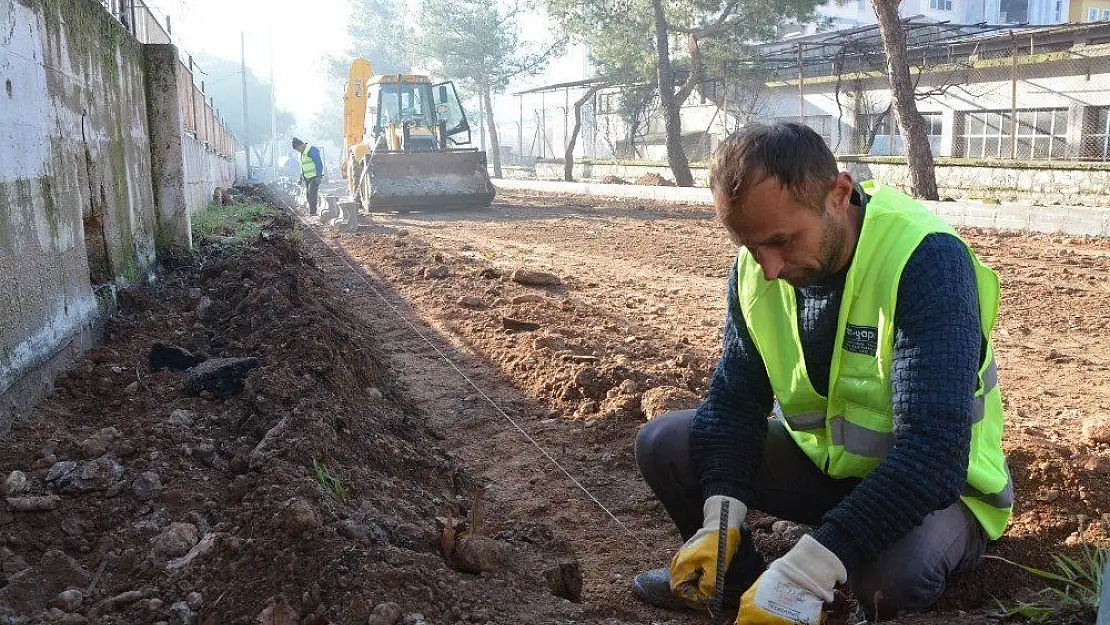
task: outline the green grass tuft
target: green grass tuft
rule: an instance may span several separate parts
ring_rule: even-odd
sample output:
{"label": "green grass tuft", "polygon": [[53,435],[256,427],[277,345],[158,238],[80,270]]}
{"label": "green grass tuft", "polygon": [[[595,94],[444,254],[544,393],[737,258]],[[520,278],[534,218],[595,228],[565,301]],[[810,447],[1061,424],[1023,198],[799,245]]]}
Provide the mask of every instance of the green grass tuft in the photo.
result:
{"label": "green grass tuft", "polygon": [[219,236],[223,242],[240,244],[250,238],[258,236],[261,232],[263,223],[278,214],[277,210],[265,204],[255,204],[222,206],[215,204],[211,204],[192,217],[192,227],[194,238],[202,240],[214,240]]}
{"label": "green grass tuft", "polygon": [[313,459],[313,465],[317,480],[332,497],[340,501],[346,500],[347,495],[347,489],[339,477],[332,474],[325,463]]}
{"label": "green grass tuft", "polygon": [[999,601],[1000,612],[996,615],[1002,618],[1020,617],[1035,623],[1044,622],[1061,612],[1077,612],[1092,619],[1098,609],[1104,573],[1110,553],[1110,549],[1103,546],[1095,546],[1083,539],[1080,552],[1075,557],[1054,553],[1050,570],[1039,569],[997,556],[989,555],[985,557],[1013,565],[1050,584],[1036,593],[1031,600],[1021,602],[1008,606]]}

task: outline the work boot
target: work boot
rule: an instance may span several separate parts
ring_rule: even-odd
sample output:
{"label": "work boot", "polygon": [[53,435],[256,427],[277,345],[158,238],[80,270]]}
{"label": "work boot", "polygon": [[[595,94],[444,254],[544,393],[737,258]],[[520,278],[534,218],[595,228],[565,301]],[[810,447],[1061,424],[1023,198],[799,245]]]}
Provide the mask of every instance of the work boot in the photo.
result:
{"label": "work boot", "polygon": [[[723,607],[736,609],[742,595],[766,569],[766,562],[753,541],[750,528],[747,524],[741,524],[741,549],[732,560],[725,576]],[[646,571],[636,576],[633,585],[634,594],[641,600],[651,605],[672,611],[691,610],[695,608],[673,594],[670,587],[669,568],[662,568]]]}

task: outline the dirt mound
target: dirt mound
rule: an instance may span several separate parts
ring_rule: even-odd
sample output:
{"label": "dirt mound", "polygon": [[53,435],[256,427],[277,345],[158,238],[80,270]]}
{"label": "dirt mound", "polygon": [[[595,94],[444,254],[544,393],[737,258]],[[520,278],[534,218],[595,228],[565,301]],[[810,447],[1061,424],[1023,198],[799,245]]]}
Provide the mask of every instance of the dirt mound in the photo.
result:
{"label": "dirt mound", "polygon": [[674,182],[657,173],[647,173],[637,177],[634,184],[638,185],[653,186],[677,186]]}
{"label": "dirt mound", "polygon": [[[157,287],[123,297],[119,314],[109,321],[105,346],[92,351],[57,381],[57,389],[0,444],[0,469],[25,473],[9,480],[25,504],[0,508],[0,615],[6,622],[127,623],[163,621],[216,624],[257,622],[365,623],[372,613],[421,614],[433,623],[484,622],[511,615],[535,597],[576,597],[582,582],[573,554],[541,523],[488,518],[473,538],[464,520],[481,484],[439,446],[438,437],[396,385],[371,332],[343,307],[342,299],[288,231],[289,218],[277,218],[244,249],[205,248],[187,265],[160,277]],[[193,369],[223,370],[238,383],[192,396],[186,392],[188,372],[149,371],[150,347],[160,342],[182,347],[205,361]],[[245,358],[257,359],[256,366],[224,367]]]}
{"label": "dirt mound", "polygon": [[619,184],[623,185],[630,183],[628,181],[620,177],[613,175],[606,175],[598,181],[602,184]]}

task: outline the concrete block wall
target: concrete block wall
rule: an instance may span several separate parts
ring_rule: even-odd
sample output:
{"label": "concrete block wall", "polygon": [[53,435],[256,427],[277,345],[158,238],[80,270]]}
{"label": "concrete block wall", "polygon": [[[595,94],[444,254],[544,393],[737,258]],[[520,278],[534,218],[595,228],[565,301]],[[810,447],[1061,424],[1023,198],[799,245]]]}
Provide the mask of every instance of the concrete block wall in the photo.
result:
{"label": "concrete block wall", "polygon": [[4,430],[15,409],[49,385],[53,370],[94,341],[101,313],[111,307],[116,286],[142,278],[155,260],[155,217],[153,209],[142,47],[94,0],[33,0],[4,3],[11,26],[0,40],[0,240],[0,430]]}
{"label": "concrete block wall", "polygon": [[50,390],[55,374],[98,340],[103,319],[113,309],[117,289],[148,277],[161,244],[189,244],[189,211],[205,206],[214,186],[229,186],[235,179],[234,165],[183,132],[176,80],[178,60],[174,46],[143,46],[96,0],[11,0],[0,3],[0,435],[20,411]]}
{"label": "concrete block wall", "polygon": [[[942,161],[936,168],[938,190],[942,196],[984,198],[1032,203],[1104,207],[1110,206],[1110,166],[1099,164],[1065,163],[1021,164],[1014,166],[1003,164],[963,164]],[[909,189],[911,182],[908,168],[904,163],[842,158],[840,166],[858,178],[875,178],[902,189]]]}
{"label": "concrete block wall", "polygon": [[217,187],[227,188],[235,184],[237,175],[236,164],[232,159],[222,157],[187,133],[182,140],[184,170],[185,174],[184,187],[186,207],[191,215],[207,206],[212,201],[212,191]]}

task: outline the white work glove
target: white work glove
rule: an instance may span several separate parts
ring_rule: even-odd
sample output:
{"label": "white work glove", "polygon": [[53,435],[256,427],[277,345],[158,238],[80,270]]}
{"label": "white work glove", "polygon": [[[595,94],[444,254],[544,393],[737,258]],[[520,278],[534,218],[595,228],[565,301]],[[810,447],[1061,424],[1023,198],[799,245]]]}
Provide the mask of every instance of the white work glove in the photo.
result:
{"label": "white work glove", "polygon": [[723,575],[740,547],[741,534],[740,527],[746,517],[747,507],[737,499],[716,495],[708,498],[703,505],[703,527],[683,545],[673,558],[670,567],[670,582],[672,593],[693,607],[702,607],[715,595],[720,522],[723,502],[729,502],[727,528],[725,570],[719,573]]}
{"label": "white work glove", "polygon": [[833,602],[835,585],[847,581],[847,572],[839,558],[811,536],[807,534],[783,557],[771,563],[768,569],[742,597],[736,625],[820,625],[824,619],[824,604]]}

